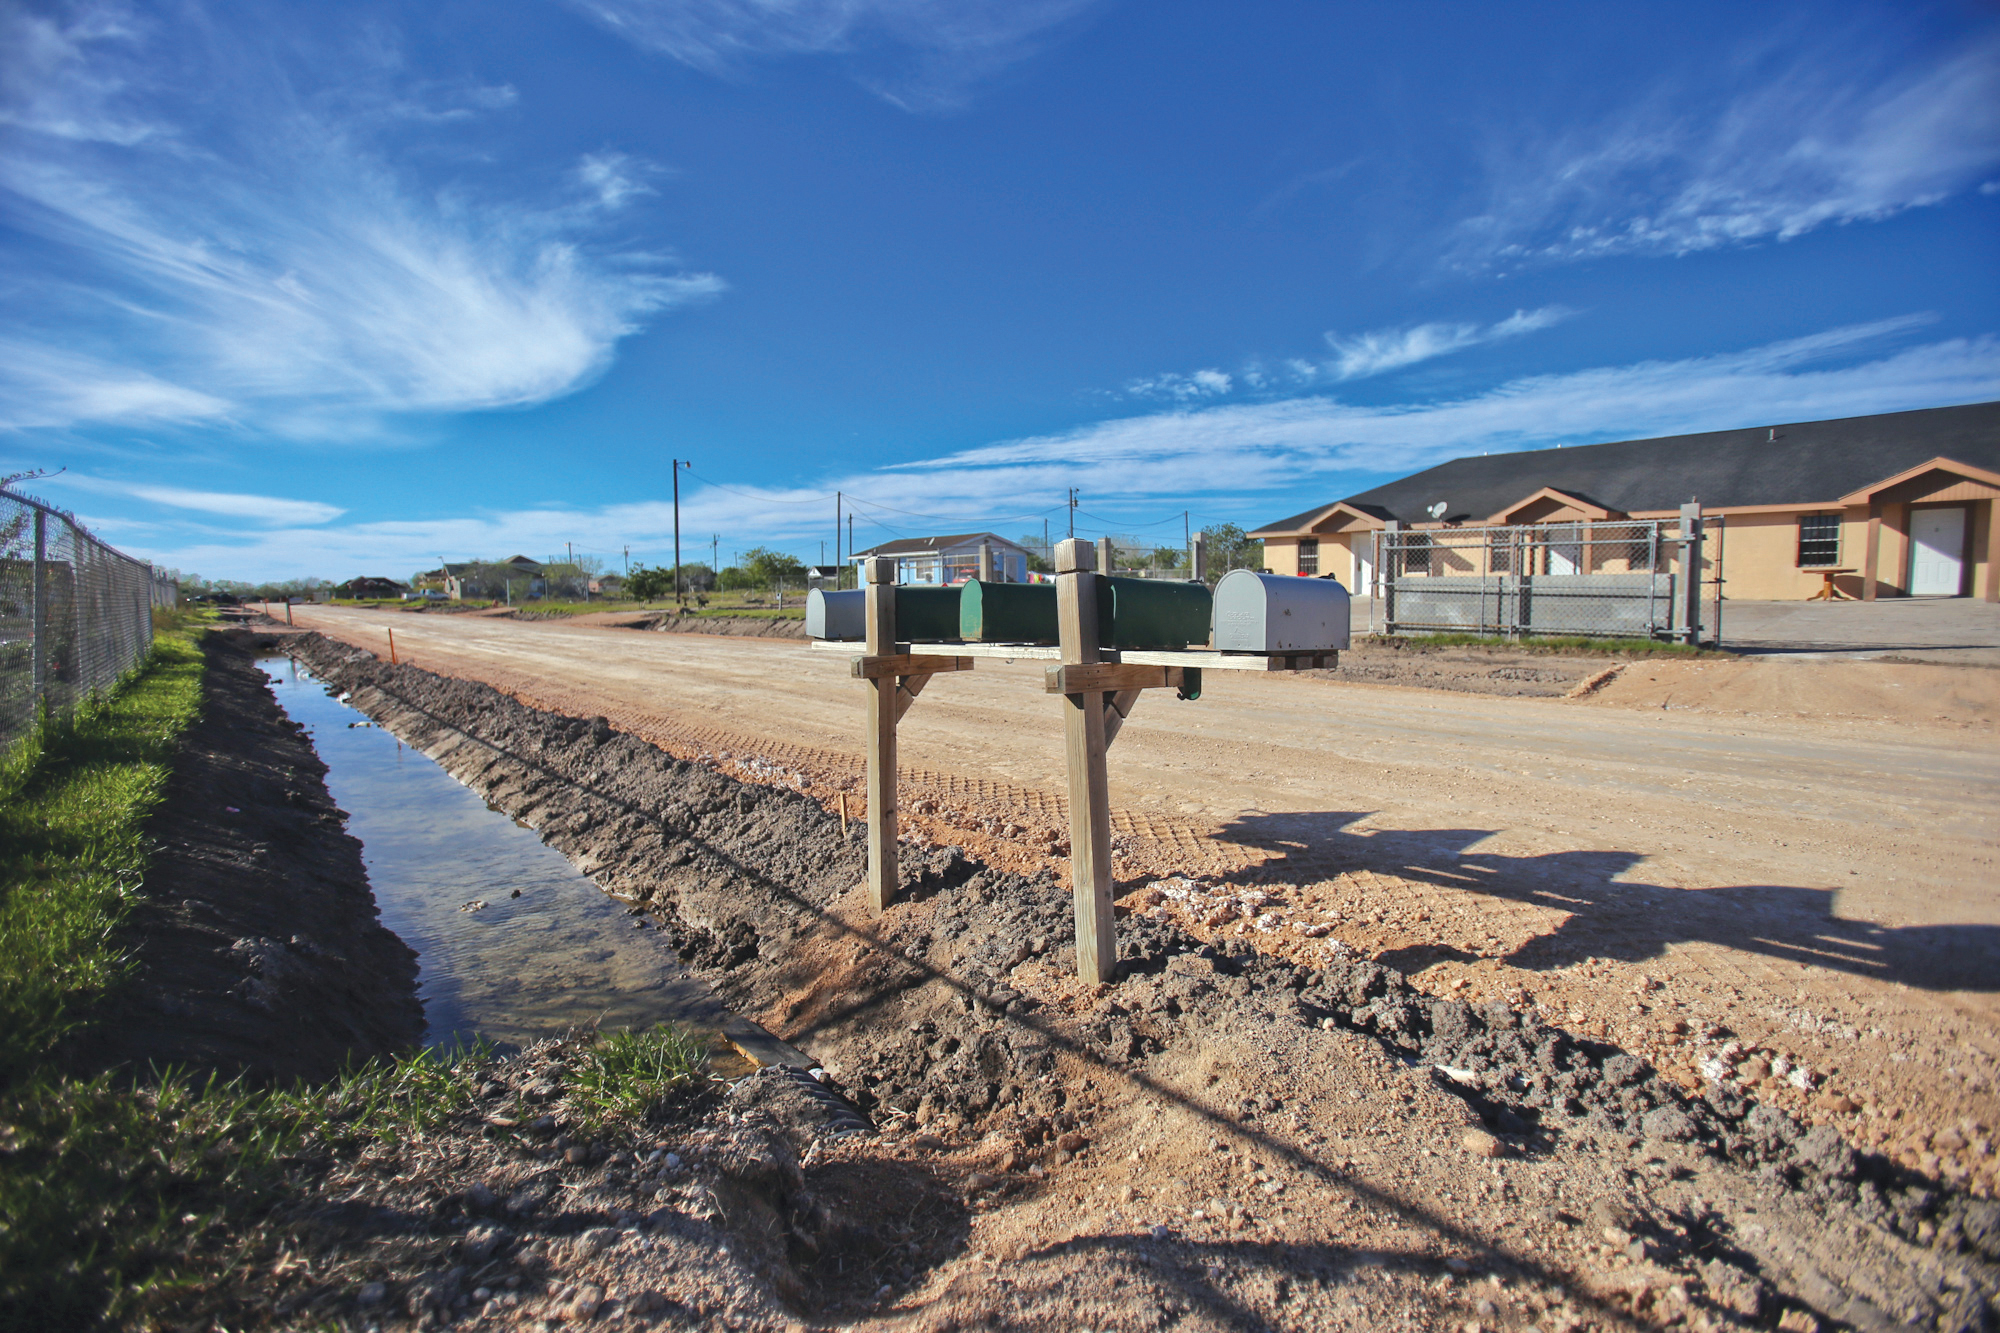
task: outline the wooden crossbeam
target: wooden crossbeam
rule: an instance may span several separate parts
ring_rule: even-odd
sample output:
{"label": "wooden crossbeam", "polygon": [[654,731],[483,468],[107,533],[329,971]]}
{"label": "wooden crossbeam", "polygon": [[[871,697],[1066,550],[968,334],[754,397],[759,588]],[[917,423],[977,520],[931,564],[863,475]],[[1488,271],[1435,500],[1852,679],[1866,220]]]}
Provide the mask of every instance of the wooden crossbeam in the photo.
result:
{"label": "wooden crossbeam", "polygon": [[1069,664],[1045,668],[1045,694],[1069,694],[1091,692],[1120,692],[1153,688],[1181,688],[1184,678],[1184,667],[1101,663]]}
{"label": "wooden crossbeam", "polygon": [[974,669],[975,659],[968,657],[919,654],[883,654],[853,657],[850,662],[850,673],[855,679],[876,680],[895,677],[926,676],[942,672],[967,671]]}

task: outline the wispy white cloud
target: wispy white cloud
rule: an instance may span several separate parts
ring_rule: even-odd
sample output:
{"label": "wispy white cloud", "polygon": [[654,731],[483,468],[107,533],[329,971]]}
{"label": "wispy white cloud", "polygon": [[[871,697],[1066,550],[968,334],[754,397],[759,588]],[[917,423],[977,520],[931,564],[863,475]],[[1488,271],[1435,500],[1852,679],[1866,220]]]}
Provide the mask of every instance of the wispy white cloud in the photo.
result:
{"label": "wispy white cloud", "polygon": [[1878,42],[1798,49],[1782,67],[1730,74],[1742,91],[1706,106],[1690,104],[1701,92],[1661,91],[1630,112],[1586,130],[1508,143],[1492,151],[1487,204],[1457,228],[1451,261],[1472,269],[1628,254],[1684,254],[1772,238],[1789,239],[1829,224],[1877,220],[1978,187],[2000,164],[2000,36],[1991,33],[1948,56],[1886,72],[1864,61],[1881,59]]}
{"label": "wispy white cloud", "polygon": [[[155,85],[146,70],[168,38],[109,6],[84,6],[66,27],[36,29],[61,58],[0,57],[8,113],[19,128],[0,149],[0,215],[36,246],[0,309],[43,354],[0,378],[0,427],[75,422],[237,419],[296,435],[365,433],[379,414],[476,410],[543,403],[588,383],[650,314],[721,290],[713,275],[678,273],[661,257],[603,251],[591,245],[597,218],[643,189],[644,165],[610,151],[583,159],[569,191],[540,198],[483,194],[466,185],[427,185],[394,168],[372,136],[388,121],[407,133],[436,118],[405,114],[414,94],[394,82],[393,62],[350,67],[336,97],[286,82],[272,59],[194,24],[199,40],[176,35],[174,86]],[[472,87],[452,103],[471,117],[508,103],[511,91]]]}
{"label": "wispy white cloud", "polygon": [[74,489],[99,494],[122,495],[165,507],[249,520],[262,525],[295,527],[328,523],[344,515],[345,509],[321,502],[249,494],[201,491],[175,487],[121,482],[77,474],[62,474],[39,483],[54,489]]}
{"label": "wispy white cloud", "polygon": [[[1057,504],[1066,486],[1078,486],[1099,514],[1194,506],[1210,516],[1259,521],[1348,493],[1384,474],[1412,471],[1457,456],[2000,399],[2000,338],[1951,339],[1892,350],[1929,318],[1912,316],[1837,329],[1742,351],[1523,378],[1480,393],[1442,401],[1358,406],[1324,395],[1250,404],[1211,404],[1094,423],[1072,431],[998,443],[921,461],[827,478],[811,488],[699,486],[682,494],[682,530],[726,533],[721,555],[759,543],[809,543],[831,534],[835,488],[864,501],[863,511],[896,531],[1027,530],[1027,512]],[[166,563],[227,577],[410,571],[449,558],[558,550],[566,539],[661,552],[672,541],[673,509],[667,501],[648,499],[576,510],[537,509],[444,519],[355,524],[224,536],[186,534],[179,543],[155,531],[131,533],[132,549]],[[871,542],[885,535],[881,528],[862,527]],[[706,558],[705,549],[689,544],[688,558]]]}
{"label": "wispy white cloud", "polygon": [[1432,322],[1399,329],[1377,331],[1349,337],[1329,332],[1325,337],[1336,356],[1317,370],[1333,380],[1344,381],[1374,376],[1483,344],[1513,338],[1553,326],[1576,313],[1556,305],[1530,311],[1521,311],[1490,325]]}
{"label": "wispy white cloud", "polygon": [[1231,375],[1213,368],[1187,373],[1169,372],[1133,380],[1126,384],[1124,391],[1128,396],[1159,398],[1185,402],[1211,398],[1230,393],[1235,383]]}
{"label": "wispy white cloud", "polygon": [[1098,0],[571,0],[576,7],[628,40],[710,73],[733,74],[754,59],[793,55],[838,55],[855,61],[856,78],[886,99],[913,110],[943,110],[961,105],[979,84],[1029,56],[1056,29],[1095,4]]}

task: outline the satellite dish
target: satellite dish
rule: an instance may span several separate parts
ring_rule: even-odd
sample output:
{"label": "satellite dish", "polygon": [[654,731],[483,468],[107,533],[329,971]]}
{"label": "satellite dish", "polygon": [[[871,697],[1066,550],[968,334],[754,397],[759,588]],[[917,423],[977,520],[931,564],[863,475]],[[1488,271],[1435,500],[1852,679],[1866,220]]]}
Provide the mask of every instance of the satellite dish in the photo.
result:
{"label": "satellite dish", "polygon": [[1427,511],[1432,520],[1441,520],[1447,511],[1447,502],[1439,501],[1430,506]]}

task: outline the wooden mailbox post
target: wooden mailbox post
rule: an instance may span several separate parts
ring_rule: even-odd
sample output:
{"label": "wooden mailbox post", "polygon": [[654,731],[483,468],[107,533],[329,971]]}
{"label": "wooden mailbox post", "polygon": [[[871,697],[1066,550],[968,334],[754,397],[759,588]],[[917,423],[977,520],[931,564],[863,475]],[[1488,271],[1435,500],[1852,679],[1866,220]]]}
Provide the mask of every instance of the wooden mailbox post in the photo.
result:
{"label": "wooden mailbox post", "polygon": [[896,559],[872,558],[865,562],[865,655],[851,659],[851,674],[868,684],[867,813],[868,835],[868,884],[872,906],[878,913],[894,902],[899,882],[897,838],[897,724],[934,673],[973,669],[970,657],[899,653],[895,623]]}
{"label": "wooden mailbox post", "polygon": [[[1061,697],[1064,724],[1077,965],[1079,976],[1099,984],[1113,979],[1117,965],[1106,754],[1135,702],[1146,689],[1175,688],[1187,699],[1199,697],[1204,668],[1269,672],[1302,670],[1337,665],[1337,650],[1227,652],[1199,649],[1104,649],[1099,626],[1099,553],[1087,540],[1069,539],[1055,545],[1058,644],[899,643],[896,620],[896,560],[878,557],[865,562],[864,655],[850,658],[851,675],[869,686],[867,763],[868,885],[872,905],[878,913],[894,902],[898,888],[897,724],[935,673],[972,670],[977,656],[1046,661],[1044,691]],[[847,650],[849,643],[820,640],[814,648]]]}

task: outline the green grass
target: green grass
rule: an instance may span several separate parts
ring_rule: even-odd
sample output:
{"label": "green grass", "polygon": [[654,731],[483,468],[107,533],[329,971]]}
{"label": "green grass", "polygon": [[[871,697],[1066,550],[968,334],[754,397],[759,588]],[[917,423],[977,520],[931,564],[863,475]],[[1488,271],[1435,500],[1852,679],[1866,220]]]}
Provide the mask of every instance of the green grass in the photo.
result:
{"label": "green grass", "polygon": [[596,1125],[618,1120],[640,1123],[656,1107],[701,1085],[707,1061],[706,1041],[686,1029],[663,1023],[648,1029],[601,1036],[572,1063],[569,1073],[568,1101]]}
{"label": "green grass", "polygon": [[1396,648],[1423,649],[1457,647],[1487,647],[1522,651],[1530,653],[1616,657],[1629,656],[1669,657],[1722,657],[1730,654],[1685,644],[1643,639],[1605,638],[1582,636],[1541,637],[1529,636],[1513,638],[1462,633],[1440,633],[1424,635],[1369,635],[1357,640],[1357,646],[1363,644]]}
{"label": "green grass", "polygon": [[135,896],[146,861],[144,822],[160,800],[177,742],[199,711],[203,660],[183,628],[158,639],[149,662],[104,698],[87,702],[66,720],[45,720],[0,763],[0,1088],[10,1085],[43,1062],[123,973],[126,965],[115,932]]}
{"label": "green grass", "polygon": [[276,1200],[305,1181],[314,1161],[368,1140],[394,1142],[434,1128],[470,1103],[484,1047],[444,1055],[426,1051],[367,1063],[325,1086],[276,1091],[249,1089],[241,1081],[197,1080],[169,1071],[136,1086],[107,1075],[87,1080],[40,1077],[0,1099],[0,1155],[0,1328],[57,1328],[140,1323],[167,1311],[186,1317],[245,1256],[259,1220]]}

